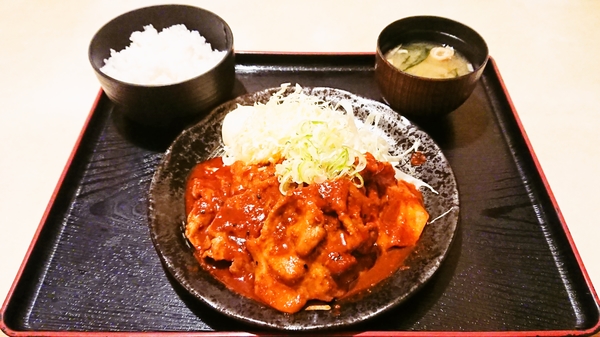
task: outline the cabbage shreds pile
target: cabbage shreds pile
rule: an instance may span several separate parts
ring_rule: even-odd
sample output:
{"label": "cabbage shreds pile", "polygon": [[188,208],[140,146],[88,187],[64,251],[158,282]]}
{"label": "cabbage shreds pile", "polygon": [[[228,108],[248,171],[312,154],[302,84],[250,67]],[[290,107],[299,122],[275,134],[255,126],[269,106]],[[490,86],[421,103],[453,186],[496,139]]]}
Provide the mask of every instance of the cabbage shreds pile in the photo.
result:
{"label": "cabbage shreds pile", "polygon": [[[293,184],[318,183],[345,176],[354,180],[357,185],[363,184],[360,173],[366,165],[365,153],[370,152],[378,161],[390,162],[395,167],[401,158],[389,155],[389,143],[375,130],[380,116],[372,113],[362,122],[355,118],[350,102],[342,101],[336,106],[317,97],[304,94],[300,86],[296,85],[293,92],[285,95],[289,84],[285,84],[265,103],[257,103],[252,106],[239,105],[224,118],[222,133],[225,147],[224,163],[229,166],[238,159],[247,164],[274,163],[280,162],[275,168],[280,184],[280,191],[284,194]],[[402,179],[407,176],[399,172]]]}

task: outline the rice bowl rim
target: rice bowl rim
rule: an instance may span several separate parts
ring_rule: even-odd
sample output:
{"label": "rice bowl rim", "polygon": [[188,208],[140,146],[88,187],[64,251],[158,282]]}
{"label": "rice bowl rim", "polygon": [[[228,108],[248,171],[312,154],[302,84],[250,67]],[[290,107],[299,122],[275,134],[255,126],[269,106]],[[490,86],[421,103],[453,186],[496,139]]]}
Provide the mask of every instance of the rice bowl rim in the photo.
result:
{"label": "rice bowl rim", "polygon": [[[159,5],[142,7],[124,13],[112,19],[99,28],[93,36],[88,47],[88,59],[94,70],[98,75],[122,85],[144,88],[145,87],[152,88],[169,87],[196,80],[210,73],[221,66],[225,62],[234,54],[234,37],[230,26],[223,18],[213,12],[200,7],[178,4],[171,4],[169,5]],[[222,50],[214,49],[225,53],[219,61],[207,70],[199,74],[188,79],[168,84],[142,84],[123,81],[108,75],[102,71],[94,61],[93,56],[96,54],[92,48],[97,38],[106,28],[125,17],[134,13],[159,8],[186,8],[197,11],[200,11],[212,16],[223,24],[226,38],[225,42],[226,48]],[[210,43],[213,47],[213,42],[209,41],[198,29],[191,28],[186,26],[189,31],[197,31],[201,36],[205,38],[207,43]],[[152,22],[149,22],[145,25],[156,24]],[[131,31],[128,36],[130,36],[135,31]],[[171,26],[179,23],[174,23],[169,26]],[[142,25],[142,30],[144,25]]]}

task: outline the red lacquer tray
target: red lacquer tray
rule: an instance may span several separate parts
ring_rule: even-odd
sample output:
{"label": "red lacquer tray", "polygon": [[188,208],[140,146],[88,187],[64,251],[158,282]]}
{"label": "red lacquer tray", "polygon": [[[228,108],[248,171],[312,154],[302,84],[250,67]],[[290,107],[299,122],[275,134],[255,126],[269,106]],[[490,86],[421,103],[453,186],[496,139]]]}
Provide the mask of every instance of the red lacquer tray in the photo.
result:
{"label": "red lacquer tray", "polygon": [[[432,279],[414,296],[392,311],[344,330],[326,332],[341,335],[416,336],[489,335],[514,336],[589,335],[600,330],[598,299],[502,81],[495,62],[491,59],[474,93],[465,104],[440,123],[422,126],[439,144],[454,170],[460,193],[460,219],[455,241],[447,258]],[[225,317],[192,298],[164,270],[150,239],[147,214],[149,184],[165,149],[174,135],[149,133],[132,127],[120,118],[113,105],[101,91],[93,107],[85,127],[2,309],[1,328],[10,336],[121,335],[222,335],[277,334],[277,331],[262,331]],[[257,91],[287,82],[336,88],[381,101],[374,79],[374,54],[248,54],[237,54],[237,94]]]}

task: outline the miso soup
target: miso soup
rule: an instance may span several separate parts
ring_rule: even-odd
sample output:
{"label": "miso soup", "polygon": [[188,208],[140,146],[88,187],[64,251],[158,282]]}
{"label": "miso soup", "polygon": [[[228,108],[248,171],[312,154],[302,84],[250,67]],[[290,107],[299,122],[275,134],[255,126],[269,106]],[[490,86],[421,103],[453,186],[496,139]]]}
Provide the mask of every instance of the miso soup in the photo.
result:
{"label": "miso soup", "polygon": [[398,46],[387,52],[385,56],[388,62],[400,70],[413,75],[418,76],[432,78],[452,78],[464,75],[473,71],[473,66],[463,55],[459,53],[450,46],[443,45],[425,42],[416,42]]}

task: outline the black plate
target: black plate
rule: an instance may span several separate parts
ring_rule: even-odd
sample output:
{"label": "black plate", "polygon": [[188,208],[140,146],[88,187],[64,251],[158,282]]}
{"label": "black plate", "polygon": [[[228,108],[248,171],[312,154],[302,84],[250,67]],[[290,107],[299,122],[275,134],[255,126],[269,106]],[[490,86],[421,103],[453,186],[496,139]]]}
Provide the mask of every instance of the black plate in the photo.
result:
{"label": "black plate", "polygon": [[372,317],[403,302],[426,283],[438,268],[446,256],[458,225],[459,203],[457,185],[451,168],[439,147],[428,134],[399,115],[382,103],[357,96],[346,91],[329,88],[303,88],[305,92],[334,103],[342,99],[352,102],[357,117],[363,119],[373,111],[382,116],[379,126],[386,136],[396,142],[391,154],[398,154],[418,140],[421,144],[419,148],[429,160],[423,165],[418,167],[413,175],[432,186],[436,193],[422,187],[425,204],[430,216],[430,222],[426,227],[419,242],[406,261],[407,268],[399,270],[389,278],[369,290],[337,302],[340,310],[324,311],[302,311],[292,315],[282,313],[232,292],[199,266],[183,233],[185,222],[184,195],[187,176],[195,164],[217,155],[223,147],[221,140],[221,127],[224,116],[239,104],[251,105],[258,101],[264,103],[279,87],[241,96],[216,108],[207,118],[183,132],[168,149],[155,174],[150,189],[150,227],[152,240],[165,267],[180,284],[195,297],[203,301],[213,308],[231,317],[263,327],[291,330],[306,330],[341,327],[356,323]]}

